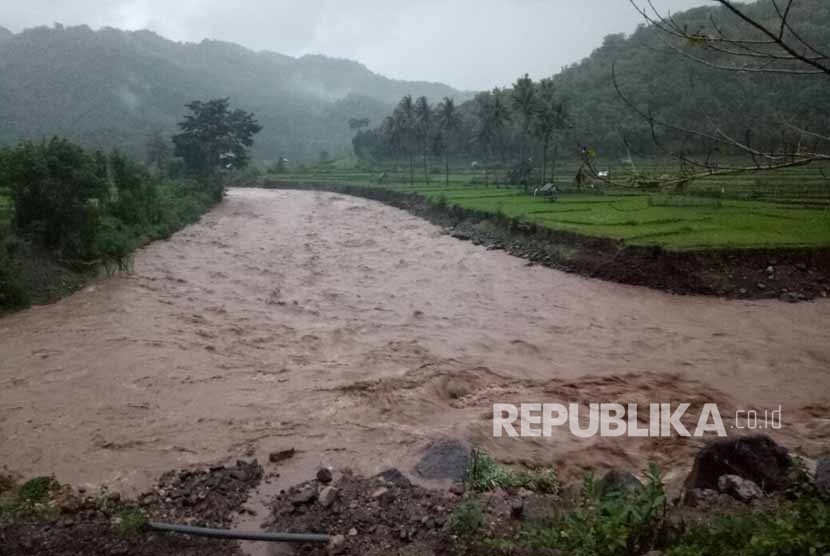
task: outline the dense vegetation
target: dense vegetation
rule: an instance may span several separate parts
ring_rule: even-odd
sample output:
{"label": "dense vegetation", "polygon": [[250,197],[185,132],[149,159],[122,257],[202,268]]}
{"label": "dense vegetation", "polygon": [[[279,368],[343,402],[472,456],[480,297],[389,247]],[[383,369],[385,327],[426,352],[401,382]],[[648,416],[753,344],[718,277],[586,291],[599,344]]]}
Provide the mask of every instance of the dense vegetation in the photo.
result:
{"label": "dense vegetation", "polygon": [[[221,198],[228,173],[246,167],[249,149],[260,127],[252,115],[241,110],[230,110],[228,98],[188,103],[191,112],[180,124],[181,132],[174,137],[176,160],[162,155],[154,173],[116,150],[108,154],[89,151],[61,137],[39,142],[23,142],[14,147],[0,148],[0,310],[23,306],[33,301],[51,300],[80,283],[77,274],[93,274],[102,265],[108,269],[129,267],[130,253],[147,241],[167,237],[185,225],[193,222]],[[157,151],[173,151],[162,143],[155,143]],[[54,285],[55,281],[65,281],[68,274],[72,283]]]}
{"label": "dense vegetation", "polygon": [[147,137],[160,132],[167,137],[175,132],[182,106],[194,98],[232,98],[257,114],[264,130],[252,154],[256,160],[276,162],[280,158],[318,160],[323,150],[336,157],[351,150],[350,119],[378,121],[398,98],[409,91],[432,96],[465,95],[441,84],[395,81],[375,74],[357,62],[310,55],[297,59],[270,52],[254,52],[233,44],[207,40],[195,45],[169,41],[149,31],[127,32],[109,28],[93,31],[87,27],[56,27],[30,29],[14,35],[3,29],[0,34],[0,145],[58,135],[91,149],[109,149],[114,144],[137,161],[145,158]]}
{"label": "dense vegetation", "polygon": [[[610,35],[590,57],[551,77],[534,83],[528,76],[519,77],[512,87],[482,93],[453,109],[454,119],[439,116],[447,110],[449,100],[404,97],[392,114],[376,127],[359,132],[354,139],[354,150],[361,159],[378,163],[397,163],[410,167],[416,157],[440,162],[452,156],[458,165],[477,161],[479,165],[507,170],[512,182],[525,182],[533,172],[532,182],[541,183],[556,170],[557,159],[573,160],[591,151],[607,164],[637,156],[661,154],[666,147],[685,152],[710,154],[713,165],[736,153],[698,137],[662,131],[657,144],[648,122],[626,105],[614,85],[612,65],[622,94],[643,112],[682,128],[715,128],[760,150],[781,152],[798,146],[828,150],[827,141],[813,136],[804,137],[781,123],[786,122],[826,136],[830,130],[830,106],[826,76],[721,71],[693,62],[666,47],[670,41],[678,48],[689,47],[651,25],[642,25],[632,36]],[[820,0],[802,0],[793,4],[790,22],[808,43],[830,45],[830,6]],[[673,16],[678,26],[712,34],[712,21],[717,21],[720,32],[753,38],[737,18],[722,7],[701,7]],[[774,21],[776,16],[772,3],[764,1],[747,6],[748,13],[762,22]],[[718,53],[700,52],[699,56],[717,63]]]}

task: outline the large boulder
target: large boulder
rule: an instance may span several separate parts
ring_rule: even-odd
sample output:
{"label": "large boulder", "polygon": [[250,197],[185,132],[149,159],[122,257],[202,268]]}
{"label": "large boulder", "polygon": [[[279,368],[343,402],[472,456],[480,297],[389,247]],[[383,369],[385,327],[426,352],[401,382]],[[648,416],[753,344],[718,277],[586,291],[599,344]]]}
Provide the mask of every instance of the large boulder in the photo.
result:
{"label": "large boulder", "polygon": [[751,481],[735,475],[724,475],[719,478],[718,485],[720,492],[726,494],[743,502],[748,503],[755,499],[763,497],[763,493],[759,486]]}
{"label": "large boulder", "polygon": [[468,446],[459,440],[441,440],[433,443],[425,452],[415,468],[418,475],[426,479],[449,479],[463,482],[470,456],[470,450]]}
{"label": "large boulder", "polygon": [[600,495],[605,496],[614,493],[622,493],[636,491],[642,488],[642,483],[630,472],[613,469],[607,472],[598,483],[598,488]]}
{"label": "large boulder", "polygon": [[789,476],[793,463],[786,449],[777,444],[767,435],[752,435],[743,437],[719,439],[708,444],[697,454],[692,471],[686,481],[686,490],[705,489],[718,490],[718,482],[721,476],[732,475],[752,481],[767,493],[783,490],[790,484]]}

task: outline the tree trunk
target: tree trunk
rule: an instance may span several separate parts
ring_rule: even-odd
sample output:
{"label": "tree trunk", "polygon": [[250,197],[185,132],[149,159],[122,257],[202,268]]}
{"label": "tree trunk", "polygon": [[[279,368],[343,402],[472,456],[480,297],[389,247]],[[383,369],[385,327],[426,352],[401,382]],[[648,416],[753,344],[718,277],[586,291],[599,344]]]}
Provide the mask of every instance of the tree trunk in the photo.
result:
{"label": "tree trunk", "polygon": [[426,151],[426,147],[424,147],[423,154],[423,163],[424,169],[425,183],[429,185],[429,177],[428,160]]}
{"label": "tree trunk", "polygon": [[543,145],[542,157],[541,174],[541,186],[544,187],[545,183],[547,160],[547,154],[549,147],[549,139],[545,138]]}
{"label": "tree trunk", "polygon": [[554,145],[552,162],[551,177],[551,183],[555,184],[555,179],[556,166],[558,151],[558,142]]}
{"label": "tree trunk", "polygon": [[447,152],[445,155],[445,170],[446,174],[445,185],[448,189],[449,183],[449,157]]}

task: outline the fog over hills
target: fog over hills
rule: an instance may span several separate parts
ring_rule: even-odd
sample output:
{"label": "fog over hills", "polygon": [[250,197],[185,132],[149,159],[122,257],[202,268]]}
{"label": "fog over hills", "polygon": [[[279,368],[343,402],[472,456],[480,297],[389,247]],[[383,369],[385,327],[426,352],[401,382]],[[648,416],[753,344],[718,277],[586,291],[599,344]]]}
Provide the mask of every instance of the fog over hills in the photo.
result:
{"label": "fog over hills", "polygon": [[348,125],[349,118],[368,118],[376,124],[405,93],[437,100],[447,95],[463,101],[472,95],[438,83],[397,81],[378,75],[358,62],[315,55],[295,58],[271,52],[255,52],[233,43],[205,40],[198,44],[173,42],[149,31],[123,31],[107,27],[96,32],[86,26],[68,27],[58,26],[29,29],[15,35],[0,26],[0,142],[8,143],[58,134],[92,147],[105,148],[119,147],[134,156],[142,157],[147,136],[158,130],[172,134],[189,100],[228,96],[234,105],[255,113],[264,128],[257,140],[254,156],[261,160],[276,160],[280,155],[295,159],[315,159],[324,150],[334,155],[350,152],[352,132]]}

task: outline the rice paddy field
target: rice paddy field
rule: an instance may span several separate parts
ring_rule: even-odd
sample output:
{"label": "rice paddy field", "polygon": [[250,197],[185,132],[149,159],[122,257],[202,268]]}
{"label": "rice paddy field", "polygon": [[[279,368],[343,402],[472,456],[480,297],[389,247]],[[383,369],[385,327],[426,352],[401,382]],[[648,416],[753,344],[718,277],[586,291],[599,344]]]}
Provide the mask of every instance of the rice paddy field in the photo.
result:
{"label": "rice paddy field", "polygon": [[[493,176],[487,176],[481,171],[453,172],[448,185],[437,169],[428,185],[416,171],[416,185],[408,184],[408,173],[386,170],[384,180],[379,179],[380,171],[372,172],[332,163],[297,172],[268,176],[268,180],[280,182],[317,182],[371,185],[396,190],[414,192],[434,200],[445,199],[447,203],[467,208],[499,213],[551,228],[592,236],[616,238],[632,245],[658,245],[672,250],[729,248],[821,247],[830,246],[830,167],[795,168],[771,173],[701,179],[692,183],[684,193],[639,190],[635,188],[607,189],[603,187],[577,189],[571,185],[576,165],[564,165],[559,169],[556,181],[563,193],[554,201],[528,195],[522,188],[493,185]],[[648,175],[659,177],[666,168],[654,164],[646,166]],[[619,176],[623,169],[610,167],[611,174]]]}

